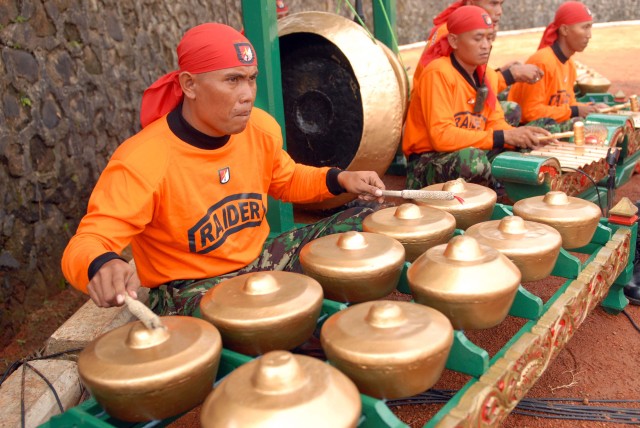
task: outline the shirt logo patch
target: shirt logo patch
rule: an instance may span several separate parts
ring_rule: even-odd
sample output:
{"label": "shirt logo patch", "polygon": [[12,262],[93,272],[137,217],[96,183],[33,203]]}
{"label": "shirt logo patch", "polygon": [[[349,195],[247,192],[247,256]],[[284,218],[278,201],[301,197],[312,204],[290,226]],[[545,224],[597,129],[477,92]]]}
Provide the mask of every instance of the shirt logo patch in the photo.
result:
{"label": "shirt logo patch", "polygon": [[241,63],[245,64],[249,64],[253,63],[254,59],[254,54],[251,45],[248,43],[236,43],[234,45],[238,59]]}
{"label": "shirt logo patch", "polygon": [[262,223],[266,213],[266,208],[263,202],[261,193],[247,193],[230,195],[219,201],[208,209],[206,214],[192,227],[187,231],[190,253],[206,254],[222,246],[229,237],[247,228],[259,227]]}
{"label": "shirt logo patch", "polygon": [[464,112],[459,112],[454,115],[455,126],[459,128],[478,130],[485,130],[486,126],[486,118],[482,115],[478,113],[474,113],[463,111]]}
{"label": "shirt logo patch", "polygon": [[225,168],[218,170],[219,180],[221,184],[225,184],[229,182],[230,178],[230,169],[229,167],[225,167]]}

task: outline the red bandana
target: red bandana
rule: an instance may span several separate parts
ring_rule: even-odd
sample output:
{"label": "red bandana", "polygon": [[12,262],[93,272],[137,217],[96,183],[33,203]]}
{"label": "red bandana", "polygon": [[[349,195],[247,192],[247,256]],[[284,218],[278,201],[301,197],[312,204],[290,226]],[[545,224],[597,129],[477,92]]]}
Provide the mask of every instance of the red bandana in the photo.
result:
{"label": "red bandana", "polygon": [[[450,34],[459,34],[480,29],[487,29],[493,27],[493,23],[488,13],[483,9],[477,6],[470,6],[461,6],[456,9],[450,14],[446,24]],[[442,37],[439,41],[431,46],[425,51],[420,59],[420,63],[425,67],[432,61],[443,56],[449,56],[453,50],[448,41],[448,37]],[[495,109],[496,97],[491,88],[487,86],[489,91],[486,103],[491,109]],[[484,82],[485,76],[486,64],[476,68],[480,82]]]}
{"label": "red bandana", "polygon": [[179,74],[184,71],[196,74],[240,66],[253,66],[257,65],[254,49],[246,37],[231,27],[216,23],[208,23],[194,27],[185,33],[177,48],[179,69],[163,76],[154,82],[143,94],[140,116],[142,128],[171,111],[181,102],[183,95],[178,78]]}
{"label": "red bandana", "polygon": [[594,20],[591,13],[587,6],[580,2],[574,1],[569,1],[564,3],[558,8],[553,22],[546,27],[538,49],[550,46],[557,40],[558,36],[557,31],[561,25],[571,25]]}

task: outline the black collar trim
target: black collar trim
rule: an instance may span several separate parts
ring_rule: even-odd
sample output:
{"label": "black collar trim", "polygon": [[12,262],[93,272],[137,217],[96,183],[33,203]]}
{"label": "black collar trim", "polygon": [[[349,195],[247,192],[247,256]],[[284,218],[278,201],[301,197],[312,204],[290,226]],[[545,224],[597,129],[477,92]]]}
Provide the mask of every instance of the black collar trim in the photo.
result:
{"label": "black collar trim", "polygon": [[561,63],[564,64],[568,61],[569,58],[564,55],[559,45],[559,41],[556,41],[551,47],[553,52]]}
{"label": "black collar trim", "polygon": [[229,141],[230,137],[229,135],[218,137],[209,136],[201,132],[193,127],[186,121],[182,115],[182,102],[177,107],[168,114],[167,119],[168,125],[170,129],[178,138],[191,145],[197,148],[207,150],[213,150],[221,148]]}
{"label": "black collar trim", "polygon": [[479,78],[477,68],[474,71],[473,76],[473,80],[466,71],[457,60],[452,52],[450,56],[452,64],[454,67],[472,87],[477,90],[478,87],[482,85],[479,84]]}

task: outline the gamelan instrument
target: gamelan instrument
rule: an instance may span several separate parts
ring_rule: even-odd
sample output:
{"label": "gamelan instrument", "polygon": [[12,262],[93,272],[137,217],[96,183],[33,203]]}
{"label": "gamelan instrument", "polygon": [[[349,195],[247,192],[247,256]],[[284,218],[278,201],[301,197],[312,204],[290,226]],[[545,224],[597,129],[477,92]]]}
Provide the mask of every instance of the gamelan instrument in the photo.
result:
{"label": "gamelan instrument", "polygon": [[445,243],[453,236],[456,226],[456,219],[448,212],[427,206],[420,206],[409,202],[396,207],[384,208],[369,215],[363,221],[363,231],[382,234],[398,240],[404,247],[406,252],[406,261],[412,262],[420,255],[433,246]]}
{"label": "gamelan instrument", "polygon": [[[601,111],[595,114],[591,114],[587,116],[586,121],[587,126],[594,124],[598,124],[605,125],[609,130],[610,136],[614,129],[620,129],[621,137],[617,139],[616,145],[621,151],[617,160],[615,183],[616,187],[627,182],[633,173],[637,163],[640,161],[640,106],[636,95],[630,95],[627,103],[619,104],[614,104],[611,108],[616,108],[611,111]],[[604,94],[609,96],[606,100],[611,104],[615,100],[608,94]],[[629,105],[629,107],[618,108],[618,107]],[[608,138],[609,141],[616,141],[612,138]]]}
{"label": "gamelan instrument", "polygon": [[[409,84],[405,71],[397,56],[373,39],[364,28],[351,20],[335,14],[320,12],[300,12],[278,20],[278,33],[280,46],[283,99],[286,128],[286,145],[289,155],[297,162],[314,166],[332,166],[347,170],[372,170],[383,176],[393,160],[401,138],[403,119],[407,109]],[[306,209],[325,209],[339,206],[353,199],[354,195],[344,194],[319,203],[298,205]]]}
{"label": "gamelan instrument", "polygon": [[108,414],[123,421],[140,422],[163,419],[178,415],[191,409],[201,403],[211,391],[218,369],[222,347],[221,337],[217,329],[206,321],[192,317],[178,316],[159,317],[141,303],[126,296],[125,300],[132,313],[141,319],[110,331],[97,338],[80,353],[78,360],[78,372],[82,382]]}
{"label": "gamelan instrument", "polygon": [[316,322],[321,310],[323,298],[322,288],[316,280],[301,274],[283,271],[265,271],[244,274],[226,280],[206,292],[200,303],[200,308],[203,318],[213,324],[220,332],[224,347],[247,355],[258,355],[274,350],[290,350],[306,342],[311,336],[316,326]]}
{"label": "gamelan instrument", "polygon": [[330,363],[351,378],[362,393],[379,398],[401,398],[415,395],[425,391],[435,384],[441,376],[453,342],[453,329],[449,320],[441,313],[435,309],[409,302],[379,300],[379,301],[360,303],[338,312],[328,318],[321,329],[321,344]]}
{"label": "gamelan instrument", "polygon": [[571,249],[582,247],[590,242],[597,228],[602,212],[596,204],[579,198],[568,196],[563,192],[557,191],[550,191],[546,195],[527,198],[516,202],[513,206],[513,214],[530,221],[546,224],[557,230],[562,237],[562,248]]}
{"label": "gamelan instrument", "polygon": [[463,230],[476,223],[489,220],[493,212],[494,207],[497,201],[497,195],[495,191],[487,187],[472,183],[468,183],[463,179],[459,178],[445,183],[434,184],[426,187],[421,190],[430,191],[440,191],[451,192],[464,202],[462,203],[458,200],[416,199],[415,203],[419,205],[432,207],[443,210],[453,215],[456,221],[456,227]]}
{"label": "gamelan instrument", "polygon": [[223,379],[202,405],[200,420],[203,428],[234,427],[257,428],[268,427],[355,428],[361,416],[362,405],[358,390],[351,380],[338,370],[325,362],[308,356],[293,354],[286,351],[272,351],[237,368]]}
{"label": "gamelan instrument", "polygon": [[541,196],[550,191],[561,191],[571,196],[576,196],[592,201],[598,201],[599,193],[603,193],[594,184],[605,182],[610,172],[610,163],[617,153],[613,150],[622,146],[627,142],[627,132],[623,126],[612,126],[611,119],[609,123],[590,121],[589,116],[585,122],[578,121],[574,125],[574,130],[562,135],[554,134],[555,138],[572,137],[573,141],[564,141],[554,142],[537,148],[527,153],[511,151],[499,154],[492,162],[492,173],[496,179],[503,183],[510,199],[516,201],[533,196]]}
{"label": "gamelan instrument", "polygon": [[476,239],[466,235],[454,236],[448,243],[433,247],[419,257],[407,270],[407,279],[415,302],[437,309],[449,318],[454,328],[459,330],[492,328],[502,322],[506,317],[513,302],[521,280],[521,273],[514,263],[496,249],[479,243]]}
{"label": "gamelan instrument", "polygon": [[557,261],[562,243],[562,238],[559,232],[551,226],[533,221],[527,221],[517,215],[507,216],[500,220],[494,220],[481,223],[472,226],[466,230],[465,235],[475,238],[479,243],[496,249],[506,256],[517,266],[521,273],[523,282],[537,281],[550,275]]}
{"label": "gamelan instrument", "polygon": [[320,237],[304,245],[300,252],[299,259],[304,273],[320,282],[326,298],[337,301],[355,303],[378,299],[389,294],[397,287],[405,260],[405,250],[402,244],[395,239],[378,233],[350,231]]}

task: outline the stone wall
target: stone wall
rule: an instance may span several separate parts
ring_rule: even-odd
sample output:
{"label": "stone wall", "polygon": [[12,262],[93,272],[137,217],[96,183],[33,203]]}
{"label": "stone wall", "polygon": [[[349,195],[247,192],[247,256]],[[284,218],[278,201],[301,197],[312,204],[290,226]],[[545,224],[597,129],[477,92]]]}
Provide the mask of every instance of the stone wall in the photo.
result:
{"label": "stone wall", "polygon": [[[186,29],[206,21],[226,22],[240,29],[240,0],[183,0],[179,1],[155,0],[122,1],[118,0],[2,0],[0,6],[0,346],[4,346],[27,311],[41,304],[46,297],[66,287],[59,265],[62,252],[85,210],[90,191],[116,146],[139,129],[138,109],[142,92],[153,80],[176,66],[175,46]],[[423,40],[432,18],[449,1],[398,0],[398,31],[400,44]],[[503,29],[542,26],[550,19],[559,0],[537,2],[506,0]],[[587,1],[599,21],[639,19],[638,9],[631,7],[637,0]],[[291,11],[316,10],[335,12],[339,3],[341,15],[352,17],[353,13],[345,6],[345,0],[287,0]],[[365,1],[366,24],[372,26],[371,1]]]}

